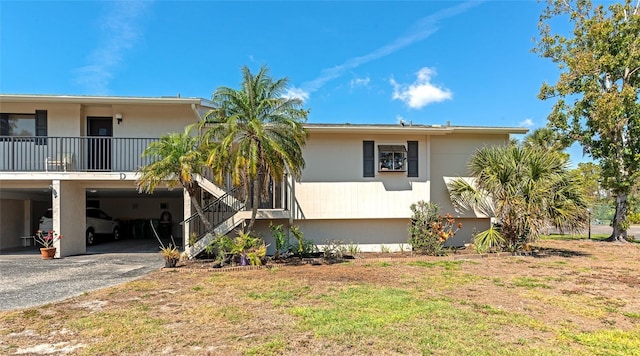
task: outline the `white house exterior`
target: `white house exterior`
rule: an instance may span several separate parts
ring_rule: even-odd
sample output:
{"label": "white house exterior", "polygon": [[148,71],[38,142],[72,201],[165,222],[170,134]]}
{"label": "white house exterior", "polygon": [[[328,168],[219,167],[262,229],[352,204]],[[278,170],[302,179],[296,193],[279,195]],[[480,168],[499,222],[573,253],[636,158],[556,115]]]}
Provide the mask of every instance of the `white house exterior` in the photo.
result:
{"label": "white house exterior", "polygon": [[[32,235],[37,228],[39,216],[50,206],[53,210],[54,230],[65,235],[58,245],[58,257],[86,252],[84,211],[86,206],[96,206],[124,222],[129,222],[126,233],[133,233],[136,227],[133,222],[157,219],[167,210],[172,216],[172,235],[182,239],[187,245],[191,234],[203,235],[202,227],[194,217],[189,197],[181,190],[161,188],[151,195],[139,194],[135,191],[136,170],[146,162],[139,156],[149,143],[170,132],[182,132],[185,126],[195,122],[211,107],[208,101],[196,98],[162,97],[158,98],[38,95],[0,95],[0,251],[17,247],[26,241],[20,237]],[[420,200],[433,201],[441,205],[443,213],[450,212],[464,225],[456,237],[458,243],[469,238],[474,230],[479,231],[488,227],[489,219],[457,214],[450,202],[443,176],[465,176],[468,159],[479,147],[508,143],[509,135],[526,133],[526,128],[470,127],[427,125],[363,125],[307,124],[309,137],[302,153],[307,164],[298,183],[288,179],[281,184],[272,186],[270,198],[260,203],[258,230],[269,243],[268,222],[299,225],[306,237],[320,244],[330,239],[358,243],[362,250],[379,250],[381,244],[394,249],[407,241],[407,227],[411,214],[409,206]],[[218,187],[202,176],[202,203],[210,206],[209,213],[218,225],[216,233],[227,233],[251,216],[246,207],[234,206],[237,202],[226,187]]]}

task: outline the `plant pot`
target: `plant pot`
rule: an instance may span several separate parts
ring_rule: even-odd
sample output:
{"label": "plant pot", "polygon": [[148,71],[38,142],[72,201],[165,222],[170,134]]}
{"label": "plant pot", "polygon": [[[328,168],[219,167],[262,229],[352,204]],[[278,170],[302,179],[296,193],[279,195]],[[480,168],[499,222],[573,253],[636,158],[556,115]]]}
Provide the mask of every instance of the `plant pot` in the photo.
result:
{"label": "plant pot", "polygon": [[249,265],[249,263],[248,259],[246,255],[242,254],[241,256],[240,254],[240,264],[241,266],[245,266]]}
{"label": "plant pot", "polygon": [[47,248],[40,248],[42,259],[53,259],[55,255],[56,251],[56,248],[54,247],[51,247]]}
{"label": "plant pot", "polygon": [[167,258],[166,260],[165,258],[165,268],[175,268],[178,261],[178,259],[171,258]]}

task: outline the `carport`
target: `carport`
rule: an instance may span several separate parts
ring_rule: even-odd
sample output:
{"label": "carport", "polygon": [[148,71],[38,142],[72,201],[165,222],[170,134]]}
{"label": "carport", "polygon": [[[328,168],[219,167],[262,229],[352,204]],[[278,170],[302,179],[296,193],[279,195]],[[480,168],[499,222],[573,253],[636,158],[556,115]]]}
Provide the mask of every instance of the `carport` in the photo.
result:
{"label": "carport", "polygon": [[[101,179],[87,180],[85,175],[84,180],[62,179],[42,180],[2,181],[0,187],[0,253],[17,249],[33,242],[26,236],[31,236],[37,231],[40,217],[51,207],[52,211],[53,230],[65,236],[58,243],[56,257],[62,257],[87,253],[85,211],[87,207],[94,207],[119,220],[121,236],[130,245],[138,241],[143,249],[149,238],[155,241],[148,221],[153,221],[156,227],[164,235],[172,235],[178,244],[182,243],[183,231],[179,222],[183,219],[185,203],[183,189],[158,188],[153,194],[142,194],[137,192],[134,179],[114,174],[117,179],[107,180]],[[160,217],[171,217],[162,224],[161,230]],[[107,236],[101,236],[103,242],[108,241]]]}

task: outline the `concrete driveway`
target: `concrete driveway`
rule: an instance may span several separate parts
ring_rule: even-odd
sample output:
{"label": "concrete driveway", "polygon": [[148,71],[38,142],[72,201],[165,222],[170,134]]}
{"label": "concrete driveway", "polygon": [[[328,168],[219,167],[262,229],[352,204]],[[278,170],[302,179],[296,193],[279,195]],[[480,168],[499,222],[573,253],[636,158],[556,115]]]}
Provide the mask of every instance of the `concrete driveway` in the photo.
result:
{"label": "concrete driveway", "polygon": [[158,269],[164,265],[163,259],[160,255],[157,241],[150,239],[146,240],[128,240],[98,244],[89,248],[86,255],[73,256],[52,260],[42,260],[38,249],[34,247],[0,253],[0,310],[6,310],[31,307],[65,299],[89,291],[119,284],[136,278]]}

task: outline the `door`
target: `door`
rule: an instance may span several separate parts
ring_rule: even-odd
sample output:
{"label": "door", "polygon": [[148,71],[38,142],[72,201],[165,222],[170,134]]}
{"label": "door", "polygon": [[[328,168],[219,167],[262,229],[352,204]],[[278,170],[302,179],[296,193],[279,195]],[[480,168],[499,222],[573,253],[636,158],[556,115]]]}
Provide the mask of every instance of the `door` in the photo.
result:
{"label": "door", "polygon": [[98,171],[110,171],[112,166],[111,137],[112,139],[113,132],[112,117],[88,117],[87,134],[89,136],[88,143],[88,164],[89,170]]}

